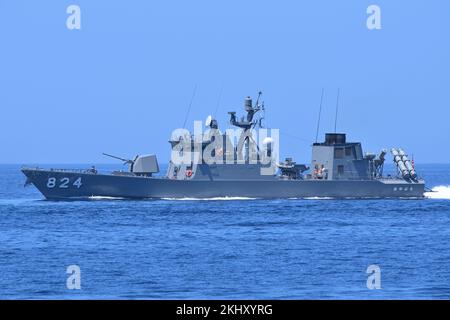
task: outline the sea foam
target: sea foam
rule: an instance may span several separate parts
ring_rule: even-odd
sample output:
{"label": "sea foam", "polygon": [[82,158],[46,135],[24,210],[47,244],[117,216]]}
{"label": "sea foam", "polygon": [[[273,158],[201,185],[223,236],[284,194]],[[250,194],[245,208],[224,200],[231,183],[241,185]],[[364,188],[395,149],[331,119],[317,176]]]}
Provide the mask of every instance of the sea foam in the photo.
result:
{"label": "sea foam", "polygon": [[222,197],[202,198],[191,198],[187,197],[185,198],[161,198],[164,200],[169,200],[174,201],[172,200],[183,201],[226,201],[247,200],[254,200],[258,198],[242,197]]}
{"label": "sea foam", "polygon": [[446,186],[440,185],[442,186],[437,186],[432,188],[432,191],[426,192],[425,191],[425,196],[426,198],[435,199],[450,199],[450,186]]}

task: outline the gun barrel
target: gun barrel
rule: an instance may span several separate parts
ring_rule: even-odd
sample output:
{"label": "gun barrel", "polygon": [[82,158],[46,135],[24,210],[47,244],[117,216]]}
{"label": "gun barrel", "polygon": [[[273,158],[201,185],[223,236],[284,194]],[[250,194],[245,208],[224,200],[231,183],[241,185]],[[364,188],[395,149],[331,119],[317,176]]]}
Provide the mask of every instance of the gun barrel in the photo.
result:
{"label": "gun barrel", "polygon": [[127,159],[126,159],[112,155],[111,154],[103,153],[103,155],[116,159],[123,161],[127,163],[131,163],[134,161]]}

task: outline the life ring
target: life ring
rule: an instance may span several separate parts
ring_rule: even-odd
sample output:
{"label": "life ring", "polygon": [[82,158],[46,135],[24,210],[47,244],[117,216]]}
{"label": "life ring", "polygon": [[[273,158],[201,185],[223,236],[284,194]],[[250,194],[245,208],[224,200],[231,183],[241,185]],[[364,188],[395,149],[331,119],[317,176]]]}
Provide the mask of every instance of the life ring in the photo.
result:
{"label": "life ring", "polygon": [[187,177],[191,177],[193,173],[192,170],[188,169],[187,171],[186,169],[186,175]]}

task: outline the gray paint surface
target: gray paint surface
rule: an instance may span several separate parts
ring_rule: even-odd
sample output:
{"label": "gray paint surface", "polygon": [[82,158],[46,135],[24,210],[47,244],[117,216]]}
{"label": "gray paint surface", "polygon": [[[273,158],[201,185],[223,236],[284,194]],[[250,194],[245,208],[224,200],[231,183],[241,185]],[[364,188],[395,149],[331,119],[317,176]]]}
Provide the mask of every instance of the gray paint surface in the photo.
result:
{"label": "gray paint surface", "polygon": [[[278,179],[260,180],[181,180],[162,178],[127,176],[120,176],[34,169],[23,169],[22,171],[47,199],[84,198],[95,196],[133,198],[203,198],[226,197],[275,198],[295,198],[318,197],[351,198],[406,198],[410,197],[419,198],[423,197],[424,189],[424,182],[412,183],[399,179],[374,180],[370,181],[360,180],[335,181],[319,180],[284,180]],[[50,188],[47,185],[50,178],[55,178],[56,182],[55,186]],[[77,187],[73,184],[81,177],[81,186]],[[61,183],[65,182],[68,178],[67,188],[60,188]]]}

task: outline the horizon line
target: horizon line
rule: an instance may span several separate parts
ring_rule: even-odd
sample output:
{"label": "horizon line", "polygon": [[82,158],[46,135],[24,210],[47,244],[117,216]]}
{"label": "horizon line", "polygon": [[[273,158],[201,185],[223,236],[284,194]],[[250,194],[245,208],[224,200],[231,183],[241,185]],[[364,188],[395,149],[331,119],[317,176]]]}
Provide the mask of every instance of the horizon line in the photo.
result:
{"label": "horizon line", "polygon": [[[29,162],[28,164],[24,163],[7,163],[9,162],[1,163],[0,161],[0,165],[18,165],[22,166],[31,165],[113,165],[111,164],[124,165],[120,163],[118,162],[41,162],[37,163]],[[450,162],[419,162],[415,161],[415,164],[426,165],[450,165]],[[161,164],[167,164],[170,162],[161,162]],[[391,162],[393,163],[384,163],[389,165],[395,163]]]}

